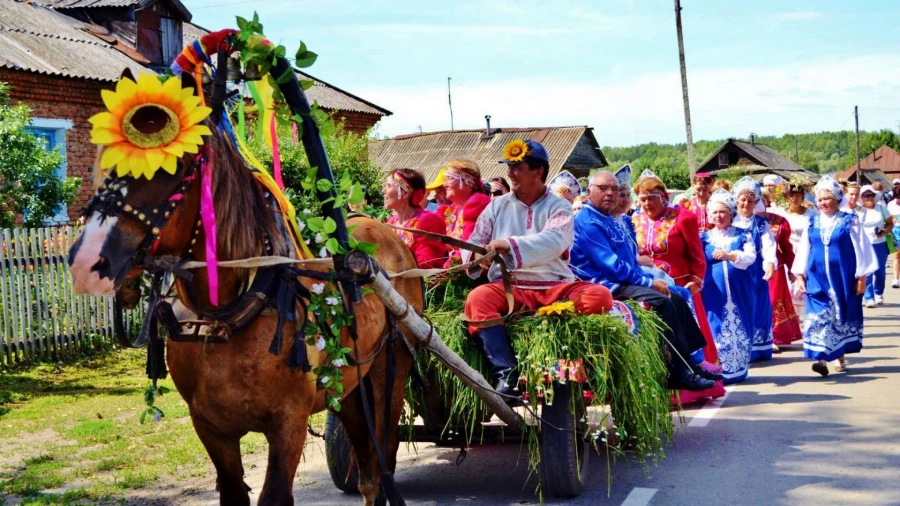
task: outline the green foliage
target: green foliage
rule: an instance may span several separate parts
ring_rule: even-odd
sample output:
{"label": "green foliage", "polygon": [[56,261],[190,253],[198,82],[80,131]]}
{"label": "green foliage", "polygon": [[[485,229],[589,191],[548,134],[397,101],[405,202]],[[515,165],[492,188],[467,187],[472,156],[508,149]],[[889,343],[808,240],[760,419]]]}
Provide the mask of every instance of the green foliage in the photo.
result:
{"label": "green foliage", "polygon": [[[361,136],[345,130],[343,123],[339,123],[331,135],[321,135],[336,181],[340,181],[346,175],[361,185],[354,198],[362,197],[375,206],[380,206],[383,200],[381,192],[384,176],[380,169],[369,159],[367,136]],[[301,142],[294,142],[289,127],[278,127],[278,135],[283,179],[287,188],[299,195],[303,193],[303,181],[308,179],[311,167],[307,154]],[[272,153],[264,143],[257,140],[255,136],[248,133],[248,146],[253,153],[270,172],[273,170]],[[315,209],[314,202],[310,198],[302,197],[297,204],[298,209]]]}
{"label": "green foliage", "polygon": [[[781,136],[757,136],[756,140],[811,171],[823,174],[846,170],[856,163],[856,143],[854,131],[840,131],[802,134],[789,134]],[[626,163],[631,164],[636,178],[644,169],[650,169],[657,173],[670,189],[685,189],[689,187],[686,144],[667,144],[647,143],[629,147],[604,147],[603,151],[611,168],[616,169]],[[887,145],[893,149],[900,150],[900,136],[890,130],[885,129],[875,132],[860,132],[860,158],[864,158],[883,145]],[[726,140],[696,141],[694,148],[697,166],[705,162]]]}
{"label": "green foliage", "polygon": [[0,228],[14,228],[17,215],[25,216],[25,227],[43,226],[45,220],[54,216],[63,204],[70,204],[80,184],[80,178],[57,179],[55,172],[63,160],[57,151],[46,152],[41,140],[24,130],[30,123],[30,112],[27,105],[9,106],[9,87],[4,83],[0,83],[0,205],[4,206],[0,214]]}
{"label": "green foliage", "polygon": [[[666,369],[659,343],[662,323],[652,312],[637,308],[638,335],[634,336],[626,329],[623,319],[612,315],[577,315],[571,312],[547,316],[522,316],[507,326],[519,364],[518,370],[524,379],[527,396],[533,403],[541,397],[544,403],[561,402],[553,399],[549,381],[572,381],[560,364],[561,359],[571,362],[583,360],[587,380],[583,387],[594,394],[588,405],[600,407],[609,402],[615,423],[616,442],[607,441],[606,414],[603,420],[592,420],[596,427],[592,433],[580,435],[590,437],[597,447],[603,446],[614,455],[633,455],[640,463],[662,459],[664,438],[671,439],[673,432],[669,393],[666,388]],[[429,308],[426,312],[446,344],[471,366],[489,378],[482,355],[467,336],[459,315],[470,287],[463,279],[438,284],[427,292]],[[422,359],[426,368],[438,376],[445,399],[450,403],[451,417],[461,423],[467,442],[471,440],[488,407],[460,379],[427,354]],[[539,472],[540,442],[536,427],[527,425],[523,428],[529,449],[531,471]]]}

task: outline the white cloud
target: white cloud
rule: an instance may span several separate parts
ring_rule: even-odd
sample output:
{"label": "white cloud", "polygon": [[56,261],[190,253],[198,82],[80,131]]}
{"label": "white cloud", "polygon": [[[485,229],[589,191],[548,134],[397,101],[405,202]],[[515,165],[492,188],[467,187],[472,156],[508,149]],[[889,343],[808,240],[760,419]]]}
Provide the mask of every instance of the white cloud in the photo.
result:
{"label": "white cloud", "polygon": [[[758,134],[835,130],[847,125],[846,118],[856,103],[877,107],[892,104],[900,89],[900,55],[872,55],[836,61],[832,60],[767,68],[719,68],[688,71],[694,139],[709,139]],[[649,141],[682,142],[684,138],[683,111],[679,73],[674,71],[636,76],[615,82],[601,82],[566,79],[515,80],[480,82],[469,81],[453,90],[455,128],[484,128],[484,114],[491,114],[493,127],[591,125],[601,145],[626,145]],[[446,85],[426,88],[401,87],[354,89],[355,93],[393,111],[395,115],[381,121],[379,131],[383,136],[416,132],[420,125],[424,131],[450,129]],[[866,117],[862,107],[861,128],[872,129],[893,126],[898,117],[883,114]]]}

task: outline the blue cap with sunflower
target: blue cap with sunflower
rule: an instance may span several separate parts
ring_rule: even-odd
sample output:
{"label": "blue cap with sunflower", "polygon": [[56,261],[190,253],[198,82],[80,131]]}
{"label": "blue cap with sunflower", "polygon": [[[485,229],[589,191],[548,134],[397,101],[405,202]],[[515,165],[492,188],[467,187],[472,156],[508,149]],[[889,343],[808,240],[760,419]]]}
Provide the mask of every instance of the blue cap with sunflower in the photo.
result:
{"label": "blue cap with sunflower", "polygon": [[503,159],[498,163],[513,164],[518,164],[528,157],[544,161],[549,163],[549,156],[545,148],[541,143],[529,139],[527,140],[516,139],[509,142],[505,147],[503,153]]}

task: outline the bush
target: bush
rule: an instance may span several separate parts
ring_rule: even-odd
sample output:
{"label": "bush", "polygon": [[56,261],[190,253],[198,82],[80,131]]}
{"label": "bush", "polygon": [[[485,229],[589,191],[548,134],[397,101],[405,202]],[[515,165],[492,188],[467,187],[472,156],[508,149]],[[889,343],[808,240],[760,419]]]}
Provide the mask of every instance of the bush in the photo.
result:
{"label": "bush", "polygon": [[25,105],[9,106],[9,87],[4,83],[0,83],[0,206],[0,228],[10,228],[16,226],[16,216],[23,215],[25,227],[43,226],[45,220],[54,216],[63,204],[70,204],[80,184],[80,178],[57,179],[55,172],[63,160],[57,151],[46,152],[41,141],[25,130],[30,123],[30,109]]}

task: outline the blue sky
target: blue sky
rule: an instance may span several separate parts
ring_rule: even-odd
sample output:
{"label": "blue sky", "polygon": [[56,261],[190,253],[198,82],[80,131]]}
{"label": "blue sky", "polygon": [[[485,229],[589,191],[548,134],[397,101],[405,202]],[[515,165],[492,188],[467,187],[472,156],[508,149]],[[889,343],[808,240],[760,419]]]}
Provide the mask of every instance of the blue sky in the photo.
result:
{"label": "blue sky", "polygon": [[[268,37],[293,49],[302,40],[321,56],[309,73],[395,112],[379,124],[378,136],[448,129],[447,76],[452,77],[455,128],[483,128],[485,114],[491,114],[493,127],[591,125],[601,145],[625,146],[644,142],[683,142],[685,138],[673,6],[672,0],[624,0],[482,1],[335,0],[311,2],[294,0],[186,0],[195,22],[211,30],[235,25],[233,16],[258,12]],[[853,129],[852,107],[860,105],[860,129],[900,128],[900,33],[895,29],[900,16],[900,2],[888,0],[848,1],[682,0],[685,44],[694,138],[702,139]]]}

